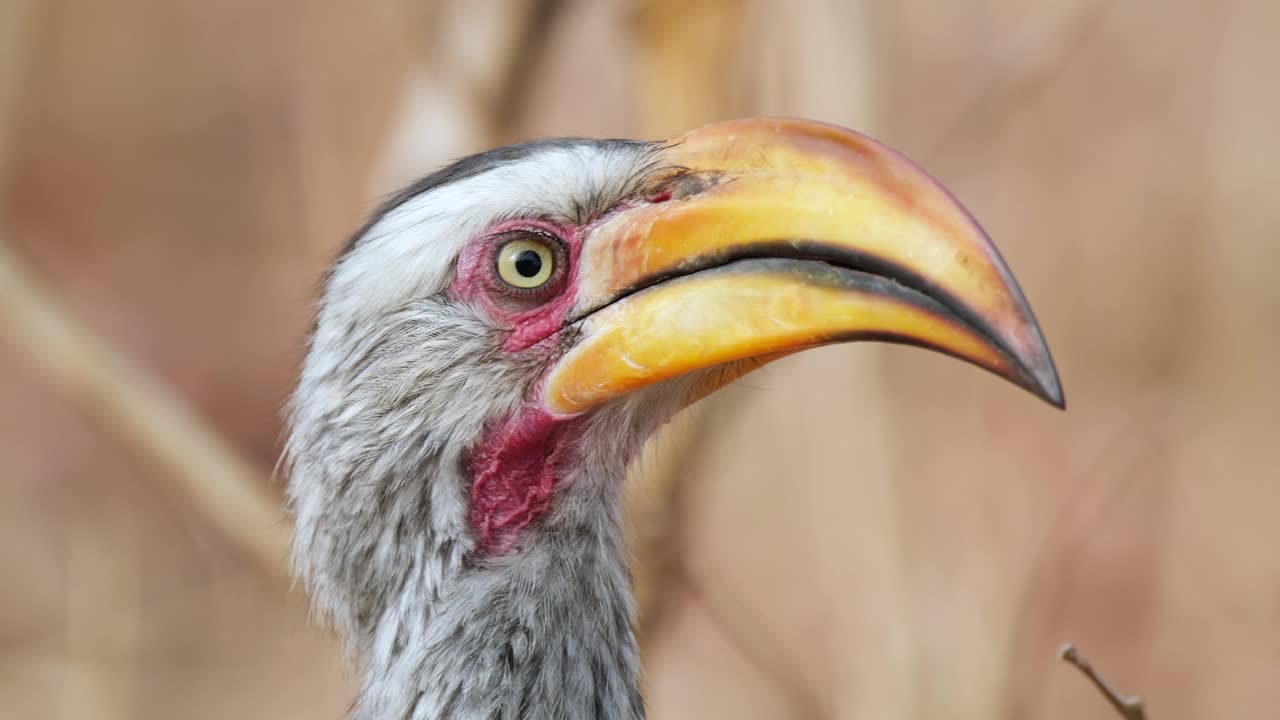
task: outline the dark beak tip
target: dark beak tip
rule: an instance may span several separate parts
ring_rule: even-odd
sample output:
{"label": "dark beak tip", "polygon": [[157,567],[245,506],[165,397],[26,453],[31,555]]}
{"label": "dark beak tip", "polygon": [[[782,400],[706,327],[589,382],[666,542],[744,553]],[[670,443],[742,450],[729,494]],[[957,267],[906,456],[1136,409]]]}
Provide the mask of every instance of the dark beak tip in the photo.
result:
{"label": "dark beak tip", "polygon": [[1023,387],[1060,411],[1066,410],[1065,396],[1058,370],[1042,328],[1011,272],[1005,266],[1004,273],[1016,300],[1019,329],[1013,334],[1017,338],[1003,347],[1007,357],[1016,367]]}
{"label": "dark beak tip", "polygon": [[1041,382],[1039,396],[1058,410],[1062,411],[1066,411],[1066,405],[1065,396],[1056,373],[1052,373],[1049,382]]}
{"label": "dark beak tip", "polygon": [[1041,399],[1059,410],[1066,410],[1065,396],[1058,371],[1046,346],[1041,345],[1042,351],[1034,361],[1023,365],[1022,370],[1024,387]]}

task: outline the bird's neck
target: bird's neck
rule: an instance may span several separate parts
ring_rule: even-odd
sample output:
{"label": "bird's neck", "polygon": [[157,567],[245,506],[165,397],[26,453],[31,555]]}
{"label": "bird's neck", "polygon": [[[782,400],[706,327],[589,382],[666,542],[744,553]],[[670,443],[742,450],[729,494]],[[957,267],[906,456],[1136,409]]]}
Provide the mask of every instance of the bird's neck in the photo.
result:
{"label": "bird's neck", "polygon": [[596,463],[590,475],[586,470],[558,482],[555,501],[542,522],[526,529],[519,547],[500,555],[476,560],[441,581],[437,598],[407,589],[388,606],[376,630],[365,685],[355,716],[359,720],[394,718],[430,720],[437,718],[615,718],[639,720],[644,714],[639,685],[640,663],[632,626],[633,604],[621,527],[621,468],[607,472]]}

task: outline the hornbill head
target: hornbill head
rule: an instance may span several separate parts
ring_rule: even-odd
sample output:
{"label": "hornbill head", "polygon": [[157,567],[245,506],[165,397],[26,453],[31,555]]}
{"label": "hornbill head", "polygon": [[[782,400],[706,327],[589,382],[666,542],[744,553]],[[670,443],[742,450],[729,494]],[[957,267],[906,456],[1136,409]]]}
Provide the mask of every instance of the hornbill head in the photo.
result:
{"label": "hornbill head", "polygon": [[665,143],[559,139],[499,149],[461,160],[394,196],[357,235],[331,272],[292,411],[290,496],[297,519],[296,562],[320,610],[346,634],[368,672],[357,716],[487,716],[574,715],[575,694],[612,716],[640,715],[618,499],[625,467],[651,432],[685,406],[769,361],[806,348],[857,339],[920,345],[976,364],[1061,407],[1064,399],[1047,346],[1018,285],[984,232],[954,197],[903,156],[860,134],[816,122],[772,119],[717,123]]}

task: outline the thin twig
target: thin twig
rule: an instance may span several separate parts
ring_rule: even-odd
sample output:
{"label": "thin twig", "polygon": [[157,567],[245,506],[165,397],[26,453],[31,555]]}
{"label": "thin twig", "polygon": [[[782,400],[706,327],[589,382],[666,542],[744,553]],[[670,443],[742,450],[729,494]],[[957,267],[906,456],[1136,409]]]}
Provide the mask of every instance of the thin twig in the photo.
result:
{"label": "thin twig", "polygon": [[1101,428],[1099,445],[1078,451],[1078,469],[1070,472],[1067,484],[1077,489],[1047,529],[1029,565],[1030,570],[1019,597],[1004,655],[1010,676],[1021,680],[1007,685],[1005,717],[1019,717],[1015,709],[1024,698],[1042,696],[1037,685],[1046,681],[1041,674],[1029,674],[1019,649],[1023,647],[1040,648],[1043,640],[1035,628],[1060,628],[1070,607],[1071,586],[1079,573],[1080,556],[1089,540],[1113,520],[1111,515],[1135,494],[1145,495],[1144,505],[1148,510],[1159,505],[1158,489],[1143,484],[1160,473],[1147,474],[1147,480],[1133,481],[1131,469],[1141,467],[1148,469],[1176,445],[1183,413],[1175,398],[1159,389],[1130,404],[1130,409],[1112,428]]}
{"label": "thin twig", "polygon": [[239,455],[170,388],[136,364],[122,352],[84,326],[64,303],[38,281],[34,270],[0,238],[0,337],[26,353],[37,370],[99,424],[162,471],[217,529],[234,545],[272,575],[284,575],[289,529],[277,498],[266,488],[265,476]]}
{"label": "thin twig", "polygon": [[1147,720],[1142,699],[1136,696],[1126,696],[1118,692],[1097,673],[1087,659],[1082,656],[1074,645],[1066,642],[1059,650],[1059,658],[1074,666],[1082,672],[1125,720]]}

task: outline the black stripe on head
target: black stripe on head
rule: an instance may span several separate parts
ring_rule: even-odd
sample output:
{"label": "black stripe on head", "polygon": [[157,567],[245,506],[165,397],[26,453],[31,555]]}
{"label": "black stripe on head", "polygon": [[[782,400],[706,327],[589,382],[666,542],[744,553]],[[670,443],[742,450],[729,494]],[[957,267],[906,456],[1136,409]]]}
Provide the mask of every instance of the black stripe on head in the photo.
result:
{"label": "black stripe on head", "polygon": [[490,149],[458,160],[415,181],[406,187],[396,192],[383,201],[355,234],[351,237],[335,259],[335,264],[353,250],[372,228],[392,211],[416,197],[455,182],[474,177],[506,164],[520,161],[545,150],[568,149],[584,146],[594,146],[605,150],[622,149],[638,149],[658,146],[644,141],[617,139],[555,138],[517,144]]}

